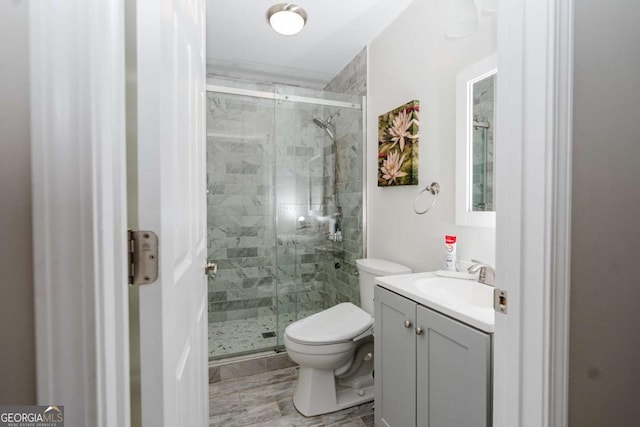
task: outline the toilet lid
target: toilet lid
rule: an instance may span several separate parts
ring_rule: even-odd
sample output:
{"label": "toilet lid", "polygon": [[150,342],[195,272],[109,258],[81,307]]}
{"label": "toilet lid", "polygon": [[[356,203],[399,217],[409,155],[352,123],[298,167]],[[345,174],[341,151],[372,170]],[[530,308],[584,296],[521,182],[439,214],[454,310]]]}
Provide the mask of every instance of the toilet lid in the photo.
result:
{"label": "toilet lid", "polygon": [[312,345],[318,345],[342,342],[351,340],[371,327],[373,323],[373,319],[370,314],[351,303],[341,303],[333,307],[293,323],[286,328],[285,332],[288,338],[295,342]]}

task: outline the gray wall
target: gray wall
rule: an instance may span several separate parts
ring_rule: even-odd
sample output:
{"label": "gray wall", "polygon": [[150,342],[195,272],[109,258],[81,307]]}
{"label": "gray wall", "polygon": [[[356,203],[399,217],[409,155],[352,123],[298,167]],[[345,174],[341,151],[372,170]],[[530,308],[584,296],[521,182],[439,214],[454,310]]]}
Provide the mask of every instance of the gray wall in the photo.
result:
{"label": "gray wall", "polygon": [[34,404],[36,399],[33,288],[32,263],[31,197],[29,123],[28,52],[27,1],[0,1],[0,111],[0,355],[0,404]]}
{"label": "gray wall", "polygon": [[640,2],[628,0],[603,3],[594,0],[575,1],[574,145],[571,306],[570,333],[570,367],[569,414],[571,427],[634,427],[640,425],[640,261],[640,91],[640,51],[637,45],[640,38]]}

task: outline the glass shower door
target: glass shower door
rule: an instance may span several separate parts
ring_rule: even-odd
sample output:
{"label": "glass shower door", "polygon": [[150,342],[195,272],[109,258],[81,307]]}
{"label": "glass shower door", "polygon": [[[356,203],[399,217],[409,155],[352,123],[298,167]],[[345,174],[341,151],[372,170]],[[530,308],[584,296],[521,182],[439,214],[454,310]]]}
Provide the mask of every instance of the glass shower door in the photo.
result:
{"label": "glass shower door", "polygon": [[287,324],[344,301],[358,301],[358,284],[354,260],[363,256],[362,232],[363,170],[363,154],[362,97],[284,86],[276,86],[275,122],[276,150],[275,186],[276,244],[276,295],[279,329],[278,344],[283,346],[282,333]]}
{"label": "glass shower door", "polygon": [[[271,349],[277,346],[277,333],[275,297],[275,222],[273,202],[274,132],[273,119],[274,99],[226,93],[207,92],[207,198],[208,220],[208,257],[218,263],[218,276],[209,280],[209,357],[213,359]],[[257,87],[253,89],[273,89]]]}
{"label": "glass shower door", "polygon": [[[279,322],[279,344],[282,345],[283,330],[289,324],[299,318],[301,313],[307,313],[320,310],[323,306],[320,281],[316,277],[315,247],[318,241],[319,216],[315,213],[320,209],[322,185],[322,136],[317,133],[313,121],[313,117],[322,114],[322,106],[318,105],[277,99],[275,109],[276,159],[275,179],[276,189],[275,202],[277,223],[276,232],[276,251],[277,307]],[[276,86],[276,94],[285,96],[293,91],[291,87]]]}

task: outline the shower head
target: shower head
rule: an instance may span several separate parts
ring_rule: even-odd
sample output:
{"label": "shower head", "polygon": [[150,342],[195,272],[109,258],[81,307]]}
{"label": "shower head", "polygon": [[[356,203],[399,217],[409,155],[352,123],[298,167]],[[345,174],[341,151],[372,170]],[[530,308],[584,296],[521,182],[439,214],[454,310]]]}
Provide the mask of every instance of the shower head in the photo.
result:
{"label": "shower head", "polygon": [[328,127],[328,123],[321,119],[316,117],[314,117],[313,120],[314,123],[318,126],[324,129]]}
{"label": "shower head", "polygon": [[333,126],[330,122],[314,117],[313,122],[319,127],[325,130],[327,134],[328,134],[332,141],[334,140],[334,135]]}
{"label": "shower head", "polygon": [[319,127],[325,130],[333,142],[335,139],[335,128],[332,122],[334,118],[340,114],[339,111],[328,117],[326,120],[315,117],[313,118],[313,122]]}

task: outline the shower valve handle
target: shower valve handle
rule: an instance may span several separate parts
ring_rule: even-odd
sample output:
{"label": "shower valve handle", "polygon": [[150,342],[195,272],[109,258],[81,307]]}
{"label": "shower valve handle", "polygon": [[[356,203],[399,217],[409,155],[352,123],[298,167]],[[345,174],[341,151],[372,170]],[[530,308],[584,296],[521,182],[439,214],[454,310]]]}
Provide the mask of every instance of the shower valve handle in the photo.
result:
{"label": "shower valve handle", "polygon": [[205,274],[207,274],[212,279],[216,277],[218,268],[217,263],[210,261],[208,261],[205,267]]}

